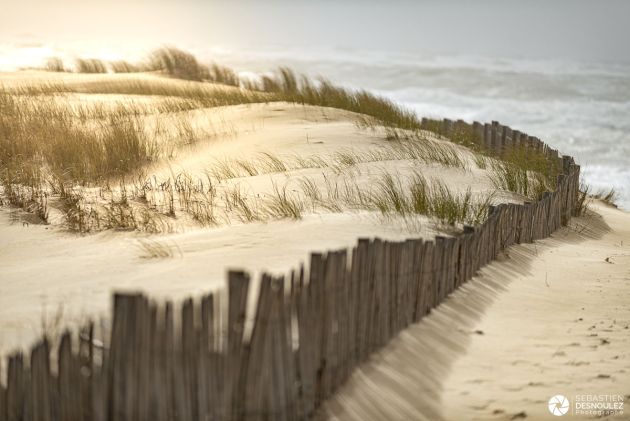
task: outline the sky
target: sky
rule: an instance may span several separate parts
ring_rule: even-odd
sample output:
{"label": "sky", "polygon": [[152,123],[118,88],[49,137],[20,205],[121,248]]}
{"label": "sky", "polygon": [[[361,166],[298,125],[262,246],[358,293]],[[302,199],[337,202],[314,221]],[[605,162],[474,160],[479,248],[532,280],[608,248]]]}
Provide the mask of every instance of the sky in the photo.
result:
{"label": "sky", "polygon": [[27,45],[88,42],[104,50],[129,49],[166,44],[199,49],[212,46],[239,47],[291,46],[304,48],[327,47],[376,50],[415,51],[454,54],[469,54],[510,58],[565,59],[585,61],[630,62],[630,49],[626,46],[630,37],[630,0],[440,0],[399,1],[349,0],[334,1],[298,0],[173,0],[85,1],[69,0],[0,0],[0,44]]}

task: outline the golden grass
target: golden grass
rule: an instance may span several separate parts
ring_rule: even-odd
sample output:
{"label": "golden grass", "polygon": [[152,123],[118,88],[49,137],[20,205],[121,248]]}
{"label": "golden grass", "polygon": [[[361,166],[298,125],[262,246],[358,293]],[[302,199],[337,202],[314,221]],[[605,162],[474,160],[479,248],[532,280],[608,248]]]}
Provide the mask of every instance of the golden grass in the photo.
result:
{"label": "golden grass", "polygon": [[[368,189],[346,174],[340,182],[330,177],[330,172],[338,175],[350,168],[356,173],[364,163],[408,160],[470,170],[455,145],[433,142],[425,137],[422,128],[440,133],[441,126],[421,122],[413,112],[369,92],[339,87],[324,79],[313,81],[282,67],[274,76],[263,76],[257,81],[242,81],[234,70],[214,64],[207,67],[189,53],[167,46],[153,53],[147,63],[112,62],[78,59],[77,71],[89,73],[155,71],[171,77],[121,78],[108,77],[79,83],[54,83],[0,89],[0,182],[3,201],[35,213],[44,221],[48,219],[49,199],[53,198],[64,213],[69,228],[83,232],[106,229],[124,229],[154,232],[171,231],[175,219],[189,220],[200,225],[215,225],[235,219],[245,222],[282,218],[300,218],[307,209],[339,212],[349,209],[376,211],[386,215],[428,215],[448,224],[482,221],[489,198],[474,198],[471,193],[455,194],[445,185],[436,181],[428,182],[418,173],[405,182],[387,173]],[[282,101],[341,109],[358,113],[360,127],[370,129],[385,127],[389,141],[371,151],[339,150],[328,156],[282,156],[268,153],[252,158],[218,160],[209,168],[207,180],[194,179],[186,174],[174,175],[167,181],[141,180],[141,171],[147,164],[172,153],[176,147],[198,141],[199,133],[181,111],[212,107]],[[493,157],[479,146],[471,130],[463,128],[450,136],[452,141],[473,148],[473,161],[481,169],[490,167],[495,187],[533,197],[539,197],[558,172],[557,164],[540,153],[517,148],[499,157]],[[219,182],[243,177],[278,173],[307,168],[329,169],[323,190],[313,179],[301,178],[298,192],[274,183],[271,195],[246,194],[238,185],[216,187]],[[131,103],[113,105],[69,105],[64,94],[149,95],[158,98],[150,105]],[[64,71],[63,62],[50,61],[50,71]],[[146,115],[156,115],[155,127],[147,127]]]}
{"label": "golden grass", "polygon": [[62,59],[58,57],[51,57],[46,60],[46,61],[43,68],[44,70],[52,72],[66,72],[67,70],[64,64]]}
{"label": "golden grass", "polygon": [[80,58],[75,60],[76,71],[80,73],[107,73],[107,67],[104,61],[97,59],[84,59]]}
{"label": "golden grass", "polygon": [[127,61],[123,60],[119,60],[117,61],[113,61],[108,64],[113,73],[135,73],[142,72],[147,70],[146,66],[131,63]]}
{"label": "golden grass", "polygon": [[182,254],[181,249],[175,244],[168,244],[152,239],[144,238],[142,239],[138,239],[137,246],[140,252],[139,257],[143,259],[162,259],[173,258],[175,255],[175,250],[177,250],[181,257]]}
{"label": "golden grass", "polygon": [[26,101],[16,101],[14,97],[0,92],[0,165],[6,168],[15,167],[19,168],[32,164],[38,164],[52,172],[80,182],[93,181],[123,175],[138,168],[154,159],[157,153],[150,139],[146,138],[138,119],[131,115],[111,114],[105,120],[93,120],[90,125],[80,125],[66,108],[59,107],[51,100]]}

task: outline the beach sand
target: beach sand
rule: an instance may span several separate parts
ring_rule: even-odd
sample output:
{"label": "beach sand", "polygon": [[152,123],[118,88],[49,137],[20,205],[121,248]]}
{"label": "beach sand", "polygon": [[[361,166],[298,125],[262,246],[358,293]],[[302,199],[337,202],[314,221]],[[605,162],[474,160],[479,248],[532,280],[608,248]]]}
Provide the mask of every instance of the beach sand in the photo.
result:
{"label": "beach sand", "polygon": [[[383,218],[380,212],[347,209],[337,212],[306,208],[300,220],[286,219],[247,223],[234,218],[217,226],[200,226],[182,211],[168,220],[174,232],[152,235],[128,231],[76,234],[65,229],[63,216],[51,198],[50,225],[28,224],[21,220],[22,212],[5,207],[0,210],[0,355],[29,346],[46,330],[54,334],[63,328],[85,322],[90,318],[108,317],[113,291],[142,291],[154,298],[178,301],[222,288],[228,269],[247,269],[253,276],[250,304],[255,303],[259,275],[263,271],[284,275],[308,260],[310,253],[352,247],[360,237],[378,237],[388,240],[400,240],[412,237],[432,238],[436,233],[435,223],[422,216],[414,216],[411,222],[395,218]],[[316,156],[329,161],[340,152],[369,153],[391,145],[381,127],[373,130],[359,127],[357,114],[337,109],[276,102],[199,109],[158,115],[163,128],[184,115],[199,138],[194,144],[176,148],[168,159],[161,159],[145,168],[146,177],[162,181],[180,174],[205,180],[207,171],[220,162],[227,162],[235,168],[234,159],[259,159],[262,153],[268,152],[288,161]],[[345,177],[367,188],[373,187],[385,171],[399,178],[420,170],[428,179],[439,179],[455,192],[471,190],[474,195],[495,191],[494,202],[522,201],[522,196],[502,191],[496,192],[486,169],[477,168],[469,150],[427,133],[427,140],[455,149],[467,163],[467,169],[408,159],[383,160],[359,163],[340,168],[302,168],[223,180],[216,185],[220,196],[225,188],[236,186],[254,202],[273,191],[274,185],[297,191],[300,178],[311,177],[325,193],[326,179],[343,181]],[[154,75],[94,75],[56,74],[30,71],[0,74],[0,82],[6,86],[43,85],[59,82],[69,85],[92,84],[92,89],[122,80],[165,81]],[[56,96],[58,102],[74,106],[97,103],[105,106],[128,102],[147,104],[163,99],[151,96],[88,93]],[[171,258],[144,258],[143,242],[153,242],[173,253]],[[195,83],[167,79],[166,83],[187,87]],[[148,115],[147,126],[155,124],[156,116]]]}
{"label": "beach sand", "polygon": [[[595,202],[590,216],[572,219],[570,226],[535,244],[514,246],[419,323],[406,330],[359,369],[325,407],[323,413],[334,419],[378,420],[507,419],[548,417],[547,402],[550,396],[605,393],[630,395],[630,215]],[[2,208],[0,212],[0,355],[31,345],[44,330],[50,334],[93,318],[107,317],[113,291],[142,291],[156,298],[178,300],[222,288],[228,268],[246,269],[254,275],[249,304],[254,304],[258,276],[262,270],[285,274],[307,260],[309,253],[353,246],[360,237],[379,237],[389,240],[422,237],[428,240],[436,234],[436,223],[417,216],[413,225],[395,218],[385,219],[377,212],[354,210],[335,212],[306,210],[301,220],[286,219],[247,223],[232,220],[213,227],[200,227],[184,217],[173,218],[174,232],[149,236],[134,232],[106,232],[81,235],[64,230],[61,212],[51,210],[50,225],[24,224],[19,211]],[[147,175],[162,180],[181,173],[200,178],[217,160],[254,159],[269,151],[283,158],[320,156],[329,159],[339,152],[368,153],[391,143],[384,131],[361,128],[356,114],[327,108],[281,103],[226,106],[187,112],[186,117],[201,139],[146,168]],[[439,179],[455,192],[487,193],[496,191],[487,169],[477,167],[469,151],[430,134],[427,140],[457,149],[467,168],[401,159],[357,163],[344,168],[304,168],[221,180],[218,189],[237,186],[254,199],[269,193],[275,184],[293,186],[302,177],[312,177],[321,189],[327,189],[326,178],[344,174],[360,185],[373,186],[385,170],[401,178],[418,170],[428,178]],[[110,104],[131,99],[124,95],[68,94],[60,99],[76,105],[92,102]],[[48,83],[47,75],[36,72],[1,76],[4,84]],[[52,82],[81,83],[109,82],[126,77],[60,75]],[[155,241],[172,252],[171,258],[146,259],[142,241]],[[507,192],[496,192],[493,203],[520,202],[524,197]],[[133,101],[149,104],[156,99],[146,96],[133,96]],[[130,79],[156,80],[157,76],[131,75]],[[172,116],[160,116],[160,124],[168,125]]]}
{"label": "beach sand", "polygon": [[[620,395],[627,405],[630,398],[630,214],[593,201],[590,215],[573,219],[568,227],[560,230],[547,239],[531,244],[514,246],[497,261],[482,269],[477,277],[457,291],[422,321],[406,330],[353,374],[350,380],[326,406],[325,412],[332,420],[481,420],[556,419],[547,410],[550,397],[560,394],[568,398],[574,418],[598,418],[592,415],[573,414],[575,399],[584,399],[583,395]],[[609,419],[629,419],[630,412],[628,408],[624,414],[617,414]]]}

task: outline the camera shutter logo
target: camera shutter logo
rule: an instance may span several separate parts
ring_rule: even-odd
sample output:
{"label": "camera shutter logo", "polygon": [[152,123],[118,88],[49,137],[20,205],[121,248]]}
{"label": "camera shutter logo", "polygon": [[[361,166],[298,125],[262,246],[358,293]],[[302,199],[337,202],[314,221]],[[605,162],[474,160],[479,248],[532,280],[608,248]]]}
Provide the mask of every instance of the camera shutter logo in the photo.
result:
{"label": "camera shutter logo", "polygon": [[548,408],[551,414],[555,416],[562,416],[566,414],[569,410],[570,404],[568,398],[562,395],[556,395],[549,399]]}

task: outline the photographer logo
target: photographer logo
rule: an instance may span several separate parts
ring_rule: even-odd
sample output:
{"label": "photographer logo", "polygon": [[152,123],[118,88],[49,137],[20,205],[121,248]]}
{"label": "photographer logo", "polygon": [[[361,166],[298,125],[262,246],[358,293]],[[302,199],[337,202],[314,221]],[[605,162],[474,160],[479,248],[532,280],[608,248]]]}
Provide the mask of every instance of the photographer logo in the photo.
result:
{"label": "photographer logo", "polygon": [[569,410],[570,404],[568,398],[562,395],[556,395],[551,397],[548,403],[548,408],[551,414],[555,416],[562,416],[566,414]]}

